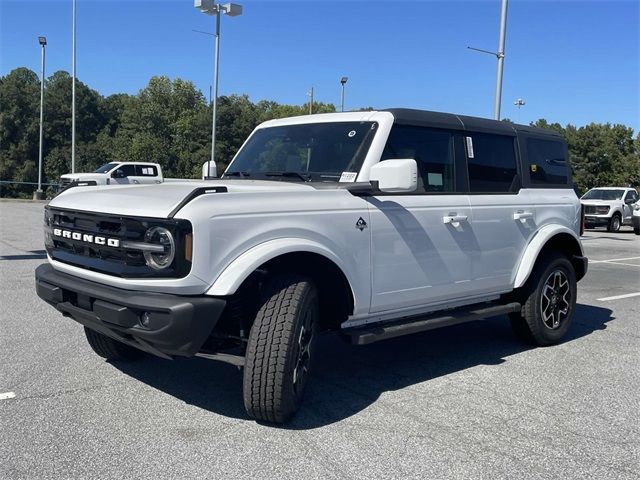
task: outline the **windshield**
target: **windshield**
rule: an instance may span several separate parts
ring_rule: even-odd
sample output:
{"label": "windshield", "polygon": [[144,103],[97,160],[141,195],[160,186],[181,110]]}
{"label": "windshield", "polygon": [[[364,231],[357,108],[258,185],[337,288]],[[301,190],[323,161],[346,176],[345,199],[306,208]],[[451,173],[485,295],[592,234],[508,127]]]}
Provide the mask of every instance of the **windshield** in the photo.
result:
{"label": "windshield", "polygon": [[118,163],[107,163],[96,169],[94,173],[106,173],[118,165]]}
{"label": "windshield", "polygon": [[377,122],[336,122],[330,123],[301,124],[264,128],[256,131],[241,150],[225,172],[224,176],[236,176],[240,178],[265,178],[282,180],[338,182],[345,173],[350,182],[354,180],[364,160],[377,128]]}
{"label": "windshield", "polygon": [[581,199],[604,200],[621,200],[625,190],[615,189],[594,189],[587,192]]}

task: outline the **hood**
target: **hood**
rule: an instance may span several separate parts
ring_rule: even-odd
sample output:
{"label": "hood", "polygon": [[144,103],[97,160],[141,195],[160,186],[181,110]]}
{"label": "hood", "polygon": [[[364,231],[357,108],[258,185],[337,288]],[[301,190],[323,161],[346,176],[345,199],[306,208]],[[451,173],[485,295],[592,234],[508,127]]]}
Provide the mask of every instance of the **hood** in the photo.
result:
{"label": "hood", "polygon": [[68,173],[70,174],[65,174],[60,177],[61,179],[82,180],[88,180],[98,178],[103,176],[106,178],[106,174],[96,173]]}
{"label": "hood", "polygon": [[205,181],[185,181],[170,181],[160,184],[140,185],[75,187],[65,191],[55,198],[48,204],[52,207],[57,208],[130,216],[157,218],[166,218],[186,199],[199,188],[226,187],[228,193],[218,193],[214,195],[230,195],[246,193],[268,192],[313,191],[314,187],[308,184],[279,181],[235,180]]}

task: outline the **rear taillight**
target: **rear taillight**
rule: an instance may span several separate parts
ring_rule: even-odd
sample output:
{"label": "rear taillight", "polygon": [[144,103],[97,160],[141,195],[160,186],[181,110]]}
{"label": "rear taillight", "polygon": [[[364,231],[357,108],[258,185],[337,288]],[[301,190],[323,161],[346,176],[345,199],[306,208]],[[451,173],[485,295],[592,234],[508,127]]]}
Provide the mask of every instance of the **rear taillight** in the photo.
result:
{"label": "rear taillight", "polygon": [[585,206],[583,205],[581,205],[580,224],[580,235],[581,237],[584,233],[585,227]]}

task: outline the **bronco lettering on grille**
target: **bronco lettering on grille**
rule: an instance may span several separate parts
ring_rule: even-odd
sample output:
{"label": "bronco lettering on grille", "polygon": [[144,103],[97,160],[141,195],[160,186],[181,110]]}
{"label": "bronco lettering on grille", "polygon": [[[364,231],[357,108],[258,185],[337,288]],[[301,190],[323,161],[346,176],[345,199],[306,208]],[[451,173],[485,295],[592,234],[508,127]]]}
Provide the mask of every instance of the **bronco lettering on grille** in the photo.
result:
{"label": "bronco lettering on grille", "polygon": [[81,233],[68,230],[64,230],[59,228],[53,228],[53,236],[70,239],[87,243],[92,243],[98,245],[104,245],[116,248],[120,247],[120,240],[116,238],[111,238],[107,237]]}

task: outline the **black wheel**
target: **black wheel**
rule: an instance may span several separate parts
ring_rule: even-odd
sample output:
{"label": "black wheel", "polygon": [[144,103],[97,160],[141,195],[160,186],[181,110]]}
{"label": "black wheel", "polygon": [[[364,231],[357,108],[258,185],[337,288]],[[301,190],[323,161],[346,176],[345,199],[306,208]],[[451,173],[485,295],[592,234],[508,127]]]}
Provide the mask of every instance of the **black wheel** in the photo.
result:
{"label": "black wheel", "polygon": [[634,226],[634,231],[635,235],[640,235],[640,226]]}
{"label": "black wheel", "polygon": [[261,299],[260,306],[250,333],[247,348],[243,382],[243,394],[245,407],[249,415],[255,419],[277,423],[284,423],[296,412],[300,405],[309,375],[318,323],[318,298],[316,288],[308,279],[298,275],[284,274],[275,276],[265,285]]}
{"label": "black wheel", "polygon": [[85,327],[84,329],[87,340],[94,352],[100,356],[108,360],[112,360],[116,361],[121,360],[134,360],[144,356],[144,352],[140,350],[125,344]]}
{"label": "black wheel", "polygon": [[615,213],[611,218],[608,223],[607,230],[610,232],[617,232],[620,230],[621,224],[621,218],[619,214]]}
{"label": "black wheel", "polygon": [[521,291],[522,310],[518,313],[509,315],[515,335],[531,343],[542,346],[555,344],[561,341],[572,323],[576,300],[577,287],[575,271],[571,263],[565,256],[558,253],[548,253],[539,258],[529,279]]}

